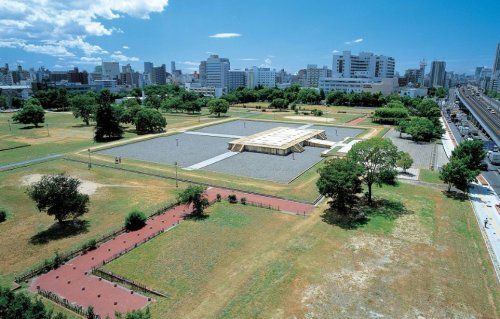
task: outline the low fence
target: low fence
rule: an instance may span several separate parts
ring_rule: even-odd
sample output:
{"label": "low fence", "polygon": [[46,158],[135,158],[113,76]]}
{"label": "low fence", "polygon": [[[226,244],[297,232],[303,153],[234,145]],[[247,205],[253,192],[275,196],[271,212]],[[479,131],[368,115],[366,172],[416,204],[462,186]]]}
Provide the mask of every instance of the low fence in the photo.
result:
{"label": "low fence", "polygon": [[[15,282],[18,283],[26,282],[27,280],[47,272],[55,268],[58,264],[53,260],[49,262],[44,262],[43,264],[38,266],[33,269],[19,275],[15,277]],[[83,253],[86,253],[89,249],[85,246],[69,251],[58,256],[58,262],[66,262],[74,258]],[[95,240],[97,246],[127,231],[124,227],[120,228],[110,233],[104,235]],[[152,213],[148,217],[148,219],[159,215],[179,204],[178,201],[174,203],[169,203],[162,207],[157,209]]]}
{"label": "low fence", "polygon": [[144,284],[134,281],[108,271],[102,269],[96,268],[92,268],[92,274],[96,276],[100,277],[112,282],[116,282],[124,286],[128,286],[132,288],[132,290],[136,290],[141,292],[153,294],[158,296],[167,298],[168,296],[164,293],[158,291],[148,287]]}
{"label": "low fence", "polygon": [[[38,289],[38,293],[44,297],[80,315],[86,318],[88,314],[87,310],[84,310],[82,306],[76,305],[72,303],[71,303],[66,299],[60,297],[56,294],[42,289]],[[94,315],[93,318],[96,319],[100,319],[102,318],[98,315]]]}

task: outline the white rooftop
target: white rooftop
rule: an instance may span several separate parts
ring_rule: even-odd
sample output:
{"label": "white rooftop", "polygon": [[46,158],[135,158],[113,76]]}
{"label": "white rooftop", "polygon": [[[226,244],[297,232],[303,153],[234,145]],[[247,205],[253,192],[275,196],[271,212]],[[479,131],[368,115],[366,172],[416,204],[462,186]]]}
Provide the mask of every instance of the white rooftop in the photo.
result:
{"label": "white rooftop", "polygon": [[256,144],[273,147],[278,147],[278,148],[297,140],[300,140],[309,136],[312,134],[317,134],[318,130],[303,129],[283,127],[278,127],[278,128],[270,130],[248,137],[245,142],[247,144]]}

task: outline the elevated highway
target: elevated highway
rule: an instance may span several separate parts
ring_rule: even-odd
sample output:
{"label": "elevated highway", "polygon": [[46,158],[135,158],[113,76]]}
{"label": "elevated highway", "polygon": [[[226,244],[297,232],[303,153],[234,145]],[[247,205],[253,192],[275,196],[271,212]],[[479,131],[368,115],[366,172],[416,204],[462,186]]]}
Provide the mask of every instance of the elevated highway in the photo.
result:
{"label": "elevated highway", "polygon": [[467,108],[489,136],[496,144],[498,146],[500,146],[500,114],[496,110],[496,106],[491,104],[486,100],[476,95],[475,91],[465,86],[461,86],[457,91],[457,96],[463,105]]}

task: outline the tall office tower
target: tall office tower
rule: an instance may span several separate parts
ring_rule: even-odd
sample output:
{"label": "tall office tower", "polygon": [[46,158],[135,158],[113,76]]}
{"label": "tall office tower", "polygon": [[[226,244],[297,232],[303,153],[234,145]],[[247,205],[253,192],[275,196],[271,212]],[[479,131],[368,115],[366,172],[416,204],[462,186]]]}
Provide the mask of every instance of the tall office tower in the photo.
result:
{"label": "tall office tower", "polygon": [[171,73],[174,74],[176,70],[176,68],[175,61],[171,61]]}
{"label": "tall office tower", "polygon": [[422,87],[424,86],[425,76],[425,69],[427,64],[425,60],[425,59],[420,62],[420,65],[418,77],[418,82]]}
{"label": "tall office tower", "polygon": [[494,75],[496,72],[500,72],[500,43],[497,44],[497,45],[495,58],[492,71],[493,71]]}
{"label": "tall office tower", "polygon": [[446,71],[446,62],[442,61],[432,61],[430,75],[430,87],[445,87]]}
{"label": "tall office tower", "polygon": [[236,89],[240,87],[245,87],[246,85],[246,72],[243,70],[230,70],[229,73],[229,77],[228,90],[231,91]]}
{"label": "tall office tower", "polygon": [[199,67],[199,81],[202,87],[206,85],[207,76],[206,71],[206,61],[201,61]]}
{"label": "tall office tower", "polygon": [[144,73],[151,74],[154,66],[152,62],[144,62]]}
{"label": "tall office tower", "polygon": [[475,73],[474,77],[475,81],[479,81],[481,76],[482,70],[483,72],[484,67],[476,67],[475,72]]}
{"label": "tall office tower", "polygon": [[108,80],[119,79],[120,75],[120,70],[119,63],[117,62],[102,62],[102,78],[106,80]]}
{"label": "tall office tower", "polygon": [[395,61],[392,57],[381,55],[374,55],[373,53],[365,52],[360,52],[359,55],[352,55],[350,51],[344,51],[342,55],[333,55],[332,76],[336,78],[367,78],[376,80],[380,80],[384,78],[393,78],[395,75]]}
{"label": "tall office tower", "polygon": [[151,74],[151,80],[152,84],[160,85],[165,84],[166,84],[166,68],[165,64],[163,64],[159,67],[153,67]]}
{"label": "tall office tower", "polygon": [[217,55],[211,55],[206,61],[206,86],[218,88],[227,89],[229,82],[229,77],[230,63],[227,58],[221,58]]}

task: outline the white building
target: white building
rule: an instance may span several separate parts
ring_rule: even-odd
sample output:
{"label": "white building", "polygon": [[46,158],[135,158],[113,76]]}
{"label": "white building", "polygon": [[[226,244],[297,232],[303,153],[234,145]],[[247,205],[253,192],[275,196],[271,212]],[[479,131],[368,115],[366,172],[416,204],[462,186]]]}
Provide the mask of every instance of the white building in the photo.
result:
{"label": "white building", "polygon": [[210,97],[214,97],[218,98],[222,96],[225,92],[226,91],[222,88],[218,88],[210,86],[203,86],[199,83],[185,83],[184,85],[187,91],[196,93],[201,94],[204,96]]}
{"label": "white building", "polygon": [[105,80],[112,80],[119,79],[120,75],[120,70],[119,63],[117,62],[102,62],[102,79]]}
{"label": "white building", "polygon": [[401,88],[399,95],[402,96],[407,96],[413,98],[419,97],[423,97],[427,96],[427,88],[419,87],[421,88],[407,87],[405,88]]}
{"label": "white building", "polygon": [[395,61],[393,57],[381,55],[374,55],[373,53],[365,52],[360,52],[359,55],[352,55],[350,51],[344,51],[342,55],[333,55],[332,73],[332,77],[337,78],[366,78],[378,80],[385,78],[393,78],[395,75]]}
{"label": "white building", "polygon": [[357,93],[363,92],[376,93],[380,92],[384,95],[389,95],[397,91],[398,86],[398,82],[397,78],[385,78],[380,81],[375,80],[371,79],[361,78],[337,78],[332,77],[328,78],[320,78],[319,83],[319,88],[324,90],[325,94],[331,91],[356,92]]}
{"label": "white building", "polygon": [[255,66],[252,68],[246,70],[246,84],[247,88],[254,88],[258,86],[269,87],[276,87],[276,73],[275,69],[265,68],[260,68]]}
{"label": "white building", "polygon": [[217,55],[211,55],[206,61],[200,65],[200,76],[204,73],[203,77],[206,77],[203,84],[208,87],[223,88],[221,89],[227,90],[229,83],[229,77],[230,63],[227,58],[221,58]]}

